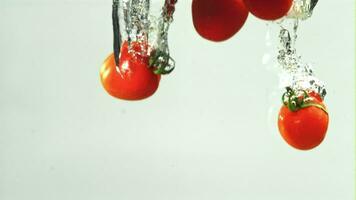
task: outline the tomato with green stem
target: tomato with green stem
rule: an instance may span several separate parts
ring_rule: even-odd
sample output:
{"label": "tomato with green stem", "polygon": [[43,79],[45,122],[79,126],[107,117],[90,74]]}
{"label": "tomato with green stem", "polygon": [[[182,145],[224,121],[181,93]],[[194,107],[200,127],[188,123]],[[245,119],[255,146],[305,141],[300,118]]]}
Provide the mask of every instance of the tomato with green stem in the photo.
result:
{"label": "tomato with green stem", "polygon": [[309,95],[308,92],[303,91],[302,96],[298,95],[291,88],[287,88],[287,92],[282,97],[284,104],[281,108],[279,113],[278,122],[278,127],[281,135],[288,144],[297,149],[302,150],[309,150],[314,148],[318,146],[324,139],[328,128],[329,116],[326,107],[322,101],[314,96]]}

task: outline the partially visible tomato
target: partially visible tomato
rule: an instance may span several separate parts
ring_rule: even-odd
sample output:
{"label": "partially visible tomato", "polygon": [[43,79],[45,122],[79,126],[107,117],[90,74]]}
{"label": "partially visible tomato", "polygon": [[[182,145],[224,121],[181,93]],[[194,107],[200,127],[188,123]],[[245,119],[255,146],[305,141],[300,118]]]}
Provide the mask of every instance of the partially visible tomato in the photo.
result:
{"label": "partially visible tomato", "polygon": [[243,0],[246,6],[251,13],[257,17],[261,19],[268,20],[275,20],[280,18],[286,15],[291,8],[293,1],[294,0]]}
{"label": "partially visible tomato", "polygon": [[131,43],[133,52],[129,52],[128,43],[124,42],[122,46],[121,51],[119,62],[119,66],[116,66],[114,54],[112,54],[106,59],[101,68],[100,73],[101,81],[103,86],[108,93],[114,97],[125,100],[139,100],[144,99],[154,94],[157,89],[159,85],[160,79],[160,75],[154,74],[153,69],[149,67],[149,56],[139,54],[135,51],[139,50],[142,45],[136,42]]}
{"label": "partially visible tomato", "polygon": [[248,12],[243,3],[242,0],[193,0],[192,5],[192,11],[193,23],[196,30],[203,38],[213,41],[217,42],[227,40],[240,30],[244,24],[248,16]]}
{"label": "partially visible tomato", "polygon": [[323,100],[320,95],[316,92],[314,91],[312,91],[308,93],[309,96],[315,98],[315,100],[320,101],[318,102],[323,102]]}
{"label": "partially visible tomato", "polygon": [[304,107],[299,109],[295,111],[290,110],[286,105],[283,105],[280,110],[278,120],[278,127],[281,135],[287,143],[297,149],[302,150],[309,150],[314,148],[322,142],[325,137],[328,128],[329,118],[325,105],[320,101],[311,96],[309,97],[313,99],[309,102],[305,103]]}

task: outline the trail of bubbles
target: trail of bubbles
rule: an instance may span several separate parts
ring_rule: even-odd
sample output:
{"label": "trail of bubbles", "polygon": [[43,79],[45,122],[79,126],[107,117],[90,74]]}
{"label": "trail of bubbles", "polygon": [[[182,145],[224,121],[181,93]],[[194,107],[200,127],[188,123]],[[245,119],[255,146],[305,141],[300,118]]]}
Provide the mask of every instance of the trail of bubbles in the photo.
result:
{"label": "trail of bubbles", "polygon": [[[123,29],[121,29],[121,34],[123,39],[128,41],[130,53],[141,55],[140,57],[150,56],[151,54],[155,54],[155,64],[159,66],[165,66],[164,72],[170,72],[175,66],[175,62],[170,56],[168,42],[168,31],[173,19],[173,14],[175,10],[175,5],[177,0],[123,0],[119,7],[120,24]],[[131,42],[136,42],[141,45],[139,51],[136,44],[134,50]]]}
{"label": "trail of bubbles", "polygon": [[287,28],[281,25],[280,36],[279,34],[280,42],[279,53],[278,57],[278,61],[282,69],[280,76],[280,87],[290,87],[297,91],[305,90],[309,91],[313,91],[319,94],[323,98],[325,97],[326,91],[324,83],[317,78],[314,73],[313,69],[311,65],[303,62],[301,58],[297,53],[295,46],[297,37],[297,31],[299,23],[298,19],[293,21],[292,28]]}

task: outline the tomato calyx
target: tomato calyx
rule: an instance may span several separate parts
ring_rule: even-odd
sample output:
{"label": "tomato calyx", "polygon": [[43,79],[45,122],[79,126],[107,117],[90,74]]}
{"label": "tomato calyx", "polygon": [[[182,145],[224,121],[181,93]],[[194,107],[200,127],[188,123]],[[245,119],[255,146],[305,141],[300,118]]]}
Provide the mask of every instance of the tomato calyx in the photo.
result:
{"label": "tomato calyx", "polygon": [[316,102],[313,97],[309,95],[307,91],[303,90],[298,91],[294,91],[291,87],[286,87],[286,91],[287,90],[282,96],[282,101],[283,103],[287,108],[293,112],[295,112],[301,109],[309,107],[315,107],[323,110],[327,115],[328,113],[325,107],[322,105]]}
{"label": "tomato calyx", "polygon": [[154,68],[156,70],[152,71],[156,74],[158,74],[165,75],[170,73],[174,70],[175,66],[175,62],[173,58],[171,57],[170,57],[169,53],[159,50],[153,50],[151,53],[151,55],[149,61],[149,66]]}

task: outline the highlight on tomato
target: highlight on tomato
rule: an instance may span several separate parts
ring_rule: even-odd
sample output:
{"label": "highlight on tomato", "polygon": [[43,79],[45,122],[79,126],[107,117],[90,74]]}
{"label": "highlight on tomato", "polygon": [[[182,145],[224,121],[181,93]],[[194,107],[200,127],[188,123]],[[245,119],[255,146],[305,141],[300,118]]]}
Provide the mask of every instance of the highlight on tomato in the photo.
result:
{"label": "highlight on tomato", "polygon": [[192,16],[193,24],[196,30],[200,36],[208,40],[219,42],[226,40],[230,38],[238,32],[243,26],[247,19],[248,15],[248,11],[245,6],[242,0],[192,0]]}
{"label": "highlight on tomato", "polygon": [[293,0],[243,0],[248,10],[255,16],[261,19],[266,20],[276,20],[281,18],[287,14],[291,8],[293,3]]}
{"label": "highlight on tomato", "polygon": [[287,91],[282,97],[284,105],[281,107],[278,118],[278,127],[281,135],[286,142],[291,146],[297,149],[302,150],[309,150],[314,148],[321,144],[325,137],[328,128],[329,120],[329,116],[325,105],[322,100],[318,94],[314,92],[310,92],[302,91],[301,95],[299,94],[291,88],[287,87]]}

